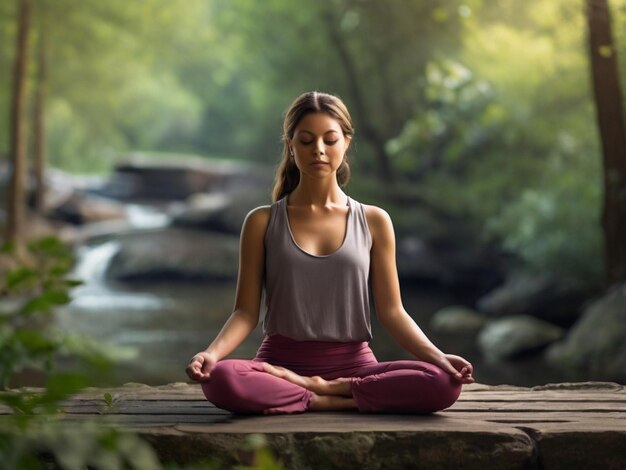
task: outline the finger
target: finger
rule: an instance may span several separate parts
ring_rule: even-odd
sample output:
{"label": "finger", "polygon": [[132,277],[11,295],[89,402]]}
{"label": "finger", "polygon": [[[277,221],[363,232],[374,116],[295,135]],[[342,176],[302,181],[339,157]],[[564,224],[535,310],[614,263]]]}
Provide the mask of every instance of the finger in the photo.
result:
{"label": "finger", "polygon": [[204,361],[200,369],[201,373],[206,374],[208,374],[210,371],[211,367],[211,363],[208,361]]}
{"label": "finger", "polygon": [[198,381],[202,381],[208,379],[208,374],[203,374],[202,372],[195,370],[197,371],[192,371],[189,375],[192,380]]}
{"label": "finger", "polygon": [[458,379],[461,379],[463,376],[459,371],[452,366],[451,365],[447,365],[446,368],[446,372]]}
{"label": "finger", "polygon": [[191,378],[196,379],[202,376],[202,360],[196,358],[188,365],[186,369],[187,373]]}
{"label": "finger", "polygon": [[475,382],[475,378],[470,375],[466,375],[468,376],[464,376],[464,380],[468,382],[465,383],[471,383]]}

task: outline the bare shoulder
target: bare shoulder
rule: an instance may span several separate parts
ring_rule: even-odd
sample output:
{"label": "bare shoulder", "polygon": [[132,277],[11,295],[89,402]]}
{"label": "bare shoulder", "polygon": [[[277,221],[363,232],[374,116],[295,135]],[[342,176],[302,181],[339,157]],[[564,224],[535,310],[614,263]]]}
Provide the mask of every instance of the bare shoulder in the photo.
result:
{"label": "bare shoulder", "polygon": [[393,235],[393,225],[392,220],[388,212],[382,208],[374,205],[362,204],[364,209],[366,219],[373,237],[375,239],[379,237],[384,237],[390,234]]}
{"label": "bare shoulder", "polygon": [[242,231],[251,231],[255,233],[265,233],[269,222],[271,205],[263,205],[255,208],[249,211],[244,220]]}

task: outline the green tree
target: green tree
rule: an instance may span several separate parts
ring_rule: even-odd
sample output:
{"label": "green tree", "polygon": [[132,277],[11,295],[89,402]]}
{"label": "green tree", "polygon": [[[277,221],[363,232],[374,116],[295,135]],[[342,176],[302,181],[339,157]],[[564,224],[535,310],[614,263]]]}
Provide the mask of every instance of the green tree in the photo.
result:
{"label": "green tree", "polygon": [[[358,169],[387,180],[393,177],[394,165],[385,147],[385,142],[396,135],[406,119],[418,112],[424,100],[422,82],[427,63],[432,57],[460,47],[460,32],[464,17],[458,10],[460,2],[449,0],[429,2],[413,1],[367,2],[346,0],[336,1],[328,0],[307,4],[305,8],[299,3],[274,0],[262,3],[240,1],[230,2],[227,7],[217,1],[213,7],[211,24],[222,38],[222,51],[236,58],[238,65],[224,86],[224,95],[236,99],[241,92],[247,99],[247,105],[238,109],[242,122],[232,122],[235,129],[242,126],[242,132],[256,136],[248,153],[259,154],[258,158],[274,162],[278,153],[278,136],[282,112],[299,93],[314,89],[332,92],[342,96],[352,111],[358,138]],[[210,134],[214,123],[205,122]],[[267,117],[260,122],[256,116]],[[249,119],[257,119],[249,124]]]}
{"label": "green tree", "polygon": [[13,244],[20,258],[25,258],[24,247],[22,242],[25,206],[27,142],[26,118],[27,72],[29,57],[29,35],[32,5],[31,0],[19,0],[18,4],[16,45],[14,59],[12,93],[9,138],[10,136],[9,151],[10,162],[9,173],[9,186],[7,210],[6,240]]}
{"label": "green tree", "polygon": [[617,48],[613,38],[610,9],[606,0],[586,0],[586,13],[588,24],[589,51],[591,66],[599,132],[602,143],[604,176],[603,180],[604,192],[602,215],[602,224],[604,235],[604,259],[607,285],[626,281],[626,125],[624,117],[623,100],[617,62]]}

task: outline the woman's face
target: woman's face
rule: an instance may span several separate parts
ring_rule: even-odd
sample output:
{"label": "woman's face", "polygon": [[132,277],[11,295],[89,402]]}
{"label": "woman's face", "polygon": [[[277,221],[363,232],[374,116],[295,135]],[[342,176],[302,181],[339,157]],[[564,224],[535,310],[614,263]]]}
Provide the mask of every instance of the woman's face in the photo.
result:
{"label": "woman's face", "polygon": [[350,138],[345,136],[338,122],[330,116],[324,113],[312,113],[304,116],[295,129],[293,139],[288,141],[289,148],[293,153],[295,162],[301,173],[317,177],[335,173],[342,163],[344,155],[350,143]]}

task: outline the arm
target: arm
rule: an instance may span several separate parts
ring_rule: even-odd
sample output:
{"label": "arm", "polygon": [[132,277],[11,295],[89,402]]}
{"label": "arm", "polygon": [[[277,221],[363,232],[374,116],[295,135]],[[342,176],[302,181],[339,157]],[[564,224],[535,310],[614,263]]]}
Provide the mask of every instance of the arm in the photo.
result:
{"label": "arm", "polygon": [[392,221],[387,212],[375,206],[365,206],[367,220],[372,235],[371,266],[372,289],[378,319],[383,326],[403,348],[421,360],[435,364],[466,384],[474,381],[471,376],[473,369],[471,364],[464,359],[453,355],[445,354],[434,345],[406,311],[402,304],[396,264],[395,237]]}
{"label": "arm", "polygon": [[262,206],[250,212],[244,221],[241,232],[238,276],[234,309],[232,313],[212,343],[202,352],[195,355],[187,367],[187,373],[193,380],[205,380],[209,378],[210,370],[214,364],[232,352],[242,343],[258,324],[262,289],[265,257],[264,238],[269,218],[269,206]]}

